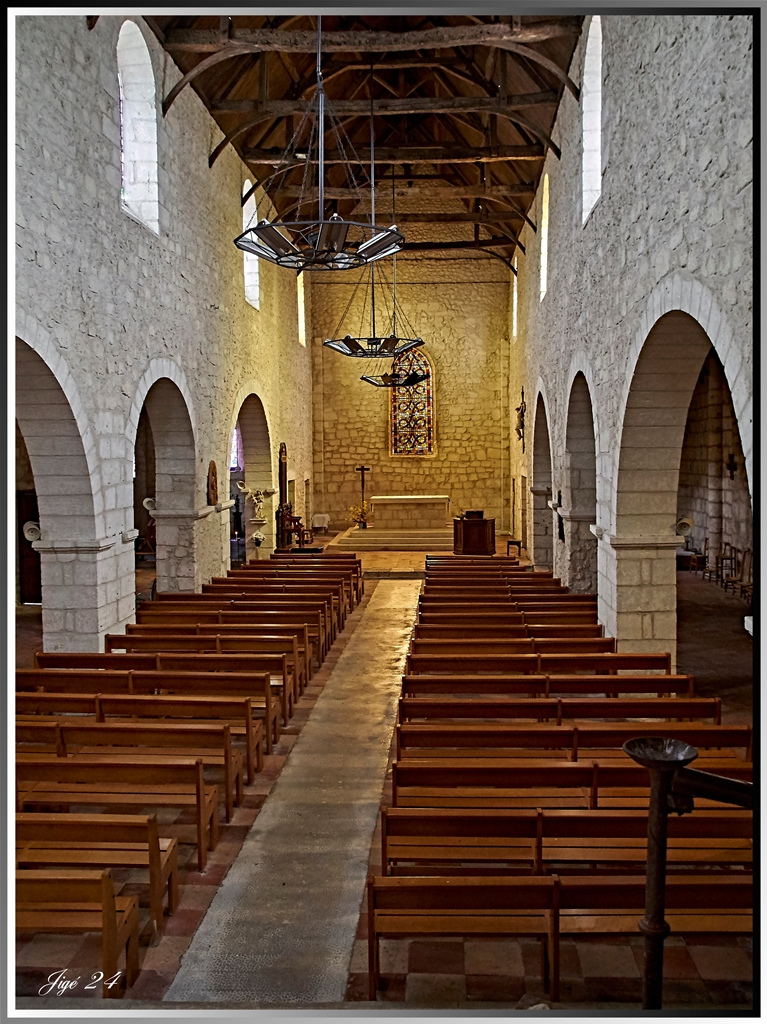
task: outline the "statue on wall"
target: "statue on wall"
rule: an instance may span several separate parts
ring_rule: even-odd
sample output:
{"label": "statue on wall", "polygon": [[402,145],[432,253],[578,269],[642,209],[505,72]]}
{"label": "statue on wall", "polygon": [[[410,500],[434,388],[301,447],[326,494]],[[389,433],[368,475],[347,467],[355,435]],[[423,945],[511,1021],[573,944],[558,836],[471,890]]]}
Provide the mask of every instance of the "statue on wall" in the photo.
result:
{"label": "statue on wall", "polygon": [[522,449],[523,455],[525,450],[524,443],[524,419],[526,408],[524,397],[524,389],[521,390],[521,401],[519,406],[515,410],[517,414],[516,428],[517,439],[522,442]]}

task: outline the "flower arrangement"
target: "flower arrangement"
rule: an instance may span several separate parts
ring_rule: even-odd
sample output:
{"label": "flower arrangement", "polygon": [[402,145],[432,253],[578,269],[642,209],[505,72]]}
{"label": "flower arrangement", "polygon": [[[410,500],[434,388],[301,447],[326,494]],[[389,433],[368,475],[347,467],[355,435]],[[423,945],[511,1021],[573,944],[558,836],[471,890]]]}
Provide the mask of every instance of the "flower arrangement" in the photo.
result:
{"label": "flower arrangement", "polygon": [[360,506],[350,506],[349,511],[350,516],[353,522],[360,524],[361,523],[367,523],[367,518],[371,511],[371,505],[366,501]]}
{"label": "flower arrangement", "polygon": [[264,534],[260,531],[256,531],[252,536],[251,539],[255,546],[259,547],[266,538]]}

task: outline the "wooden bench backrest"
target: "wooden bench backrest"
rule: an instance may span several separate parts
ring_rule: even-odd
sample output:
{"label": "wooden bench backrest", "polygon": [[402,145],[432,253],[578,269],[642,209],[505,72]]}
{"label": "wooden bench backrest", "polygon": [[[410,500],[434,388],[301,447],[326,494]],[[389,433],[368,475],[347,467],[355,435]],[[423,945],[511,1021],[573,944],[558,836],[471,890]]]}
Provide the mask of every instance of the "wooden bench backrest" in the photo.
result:
{"label": "wooden bench backrest", "polygon": [[25,754],[16,757],[16,781],[30,782],[67,783],[81,783],[86,784],[118,782],[138,785],[159,784],[196,786],[200,793],[203,789],[203,759],[191,757],[177,758],[159,763],[142,763],[138,756],[135,762],[116,764],[107,757],[82,761],[65,758],[50,759],[42,755]]}
{"label": "wooden bench backrest", "polygon": [[398,702],[398,721],[405,722],[421,719],[494,719],[513,718],[566,720],[570,719],[687,718],[693,719],[712,718],[715,725],[721,723],[721,698],[603,698],[507,698],[469,697],[464,699],[429,697],[401,697]]}
{"label": "wooden bench backrest", "polygon": [[563,625],[533,625],[522,622],[497,624],[476,622],[469,625],[457,621],[452,624],[415,623],[414,636],[419,640],[507,640],[529,637],[536,639],[559,639],[569,637],[601,637],[603,633],[602,627],[597,623],[583,623]]}
{"label": "wooden bench backrest", "polygon": [[454,724],[406,722],[395,727],[398,756],[407,756],[408,749],[421,748],[534,748],[561,748],[577,758],[578,748],[603,748],[622,755],[621,745],[630,738],[649,734],[680,739],[697,748],[727,747],[744,748],[747,761],[751,758],[752,727],[733,725],[711,725],[698,723],[654,721],[648,725],[627,721],[578,724],[520,724],[473,722]]}
{"label": "wooden bench backrest", "polygon": [[642,693],[672,694],[691,697],[693,693],[693,678],[687,675],[585,675],[506,674],[490,675],[423,674],[419,675],[402,675],[402,694],[407,697],[428,697],[441,694],[466,694],[470,696],[493,695],[521,696],[525,694],[547,697],[553,694],[596,694],[612,695]]}
{"label": "wooden bench backrest", "polygon": [[111,671],[148,670],[157,669],[157,656],[153,654],[134,653],[130,654],[116,654],[92,652],[84,653],[51,653],[37,652],[35,656],[35,664],[38,669],[55,668],[80,669],[107,669]]}
{"label": "wooden bench backrest", "polygon": [[94,715],[96,710],[95,693],[69,692],[47,692],[43,693],[26,691],[17,691],[15,697],[16,715],[58,715],[71,714]]}
{"label": "wooden bench backrest", "polygon": [[[185,695],[173,694],[156,695],[152,694],[113,694],[99,696],[95,716],[101,720],[119,716],[158,717],[213,719],[219,718],[226,721],[247,720],[252,717],[252,705],[249,697],[220,695],[189,694]],[[253,685],[248,679],[248,684],[252,689]]]}
{"label": "wooden bench backrest", "polygon": [[451,626],[456,625],[474,628],[484,625],[496,626],[520,624],[529,625],[545,624],[560,625],[577,625],[597,623],[596,611],[587,609],[570,611],[566,610],[549,612],[543,611],[504,611],[499,608],[477,612],[473,608],[465,609],[444,609],[433,611],[423,608],[419,610],[417,621],[419,625],[430,626]]}
{"label": "wooden bench backrest", "polygon": [[93,695],[103,692],[129,692],[131,671],[105,670],[93,667],[88,669],[47,667],[42,669],[16,669],[16,691],[30,692],[42,689],[49,694],[65,694],[70,693],[78,695],[86,694]]}
{"label": "wooden bench backrest", "polygon": [[295,640],[291,643],[289,638],[260,636],[251,636],[242,634],[188,635],[169,633],[158,635],[135,633],[131,634],[108,634],[103,638],[108,653],[124,650],[130,653],[163,652],[217,653],[270,654],[278,654],[285,653],[297,661],[298,654]]}
{"label": "wooden bench backrest", "polygon": [[21,813],[15,815],[15,842],[41,842],[54,844],[58,842],[84,842],[148,843],[150,851],[155,848],[159,853],[159,833],[156,815],[109,814],[35,813]]}
{"label": "wooden bench backrest", "polygon": [[[721,910],[751,910],[754,905],[753,877],[749,874],[728,873],[689,875],[671,873],[667,876],[664,897],[666,909]],[[577,875],[562,875],[560,890],[560,909],[597,910],[644,908],[646,884],[643,876]]]}
{"label": "wooden bench backrest", "polygon": [[52,911],[59,907],[70,909],[79,905],[101,906],[104,929],[112,934],[116,933],[116,910],[114,884],[111,869],[107,868],[98,870],[57,868],[53,869],[25,869],[16,871],[16,911],[42,904],[49,905]]}
{"label": "wooden bench backrest", "polygon": [[495,673],[511,674],[530,672],[541,674],[609,673],[624,670],[634,672],[645,671],[670,673],[670,653],[622,653],[537,654],[491,655],[480,654],[452,655],[408,654],[405,674],[438,673],[474,674]]}
{"label": "wooden bench backrest", "polygon": [[549,909],[553,906],[554,893],[560,882],[556,875],[536,877],[523,876],[511,879],[494,877],[468,878],[371,877],[368,884],[372,900],[371,911],[421,910],[425,911],[450,909],[495,911],[525,909]]}
{"label": "wooden bench backrest", "polygon": [[411,641],[410,652],[415,655],[432,653],[439,656],[471,654],[475,652],[480,658],[486,655],[523,653],[527,652],[544,654],[553,653],[572,654],[589,653],[613,653],[615,648],[615,638],[609,637],[537,638],[533,637],[506,639],[477,638],[465,639],[437,639],[414,637]]}

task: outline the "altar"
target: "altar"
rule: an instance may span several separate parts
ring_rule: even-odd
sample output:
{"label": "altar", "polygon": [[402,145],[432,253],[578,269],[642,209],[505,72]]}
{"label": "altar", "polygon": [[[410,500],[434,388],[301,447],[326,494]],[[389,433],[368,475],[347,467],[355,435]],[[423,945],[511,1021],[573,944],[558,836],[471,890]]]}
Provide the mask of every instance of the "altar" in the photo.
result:
{"label": "altar", "polygon": [[410,530],[443,529],[448,525],[450,497],[442,495],[381,495],[371,497],[370,501],[373,517],[373,527],[377,529],[394,530]]}

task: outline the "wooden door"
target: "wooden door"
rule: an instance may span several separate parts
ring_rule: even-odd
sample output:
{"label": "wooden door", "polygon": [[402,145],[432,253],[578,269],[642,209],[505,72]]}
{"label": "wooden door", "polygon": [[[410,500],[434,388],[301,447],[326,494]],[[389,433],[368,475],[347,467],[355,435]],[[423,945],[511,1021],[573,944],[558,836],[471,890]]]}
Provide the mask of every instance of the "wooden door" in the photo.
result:
{"label": "wooden door", "polygon": [[29,521],[40,522],[36,494],[34,490],[17,491],[17,524],[19,559],[19,595],[21,604],[40,603],[42,598],[41,587],[41,561],[40,556],[23,534],[23,525]]}

